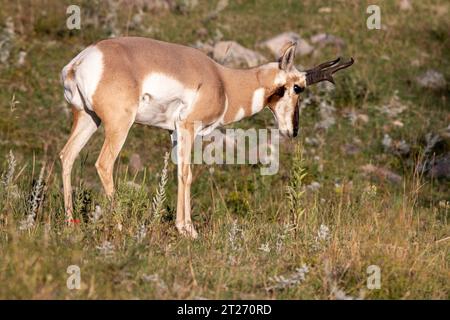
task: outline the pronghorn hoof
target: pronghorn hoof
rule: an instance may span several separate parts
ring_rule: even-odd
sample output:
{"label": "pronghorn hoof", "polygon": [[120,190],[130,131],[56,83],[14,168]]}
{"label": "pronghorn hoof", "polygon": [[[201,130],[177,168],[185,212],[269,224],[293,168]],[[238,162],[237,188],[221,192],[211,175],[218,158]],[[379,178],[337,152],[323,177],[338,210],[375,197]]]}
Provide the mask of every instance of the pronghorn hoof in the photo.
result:
{"label": "pronghorn hoof", "polygon": [[189,238],[196,239],[198,238],[198,234],[194,228],[195,227],[191,224],[187,224],[183,225],[178,225],[176,226],[180,234],[184,236]]}

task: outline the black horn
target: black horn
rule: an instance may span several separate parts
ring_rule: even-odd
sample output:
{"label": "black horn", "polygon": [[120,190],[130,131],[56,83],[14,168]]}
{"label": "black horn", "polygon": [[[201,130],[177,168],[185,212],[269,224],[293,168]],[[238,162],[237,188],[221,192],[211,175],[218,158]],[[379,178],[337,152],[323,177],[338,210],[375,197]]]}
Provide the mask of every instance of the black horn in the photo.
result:
{"label": "black horn", "polygon": [[311,69],[306,70],[306,82],[308,86],[322,81],[328,81],[334,84],[335,83],[332,75],[339,70],[344,69],[350,66],[354,63],[354,59],[350,57],[350,60],[346,62],[342,62],[340,57],[338,58],[321,64]]}

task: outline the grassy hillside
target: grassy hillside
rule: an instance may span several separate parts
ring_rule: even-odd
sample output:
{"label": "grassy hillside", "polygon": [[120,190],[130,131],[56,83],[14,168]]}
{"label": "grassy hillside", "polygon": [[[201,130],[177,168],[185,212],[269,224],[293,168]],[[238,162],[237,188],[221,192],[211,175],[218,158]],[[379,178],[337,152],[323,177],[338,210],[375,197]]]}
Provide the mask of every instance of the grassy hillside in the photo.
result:
{"label": "grassy hillside", "polygon": [[[449,299],[450,178],[434,174],[433,159],[450,159],[450,126],[449,85],[435,89],[420,86],[416,79],[429,69],[436,70],[450,80],[450,4],[443,0],[414,1],[411,9],[401,9],[398,1],[375,1],[381,7],[382,30],[368,30],[366,7],[374,1],[195,1],[170,0],[167,7],[150,7],[151,1],[81,1],[81,30],[66,29],[66,9],[71,1],[0,1],[0,156],[2,177],[0,191],[0,298],[65,299],[139,298],[334,299],[352,298],[389,299]],[[134,125],[115,168],[117,192],[112,204],[105,198],[94,165],[103,141],[102,128],[91,139],[74,166],[75,218],[81,220],[75,228],[65,228],[59,153],[69,136],[72,118],[59,81],[60,69],[82,49],[99,39],[122,35],[137,35],[190,45],[230,39],[274,59],[259,43],[285,31],[296,32],[309,41],[311,36],[326,32],[344,40],[343,48],[328,45],[296,60],[299,65],[311,66],[339,55],[355,57],[356,65],[336,77],[336,89],[320,86],[307,90],[300,120],[300,138],[281,141],[279,173],[273,176],[261,176],[257,165],[195,165],[193,169],[192,201],[193,219],[201,236],[196,242],[178,236],[174,224],[176,205],[176,167],[170,162],[164,172],[164,154],[170,150],[170,137],[165,130]],[[267,110],[232,126],[242,128],[275,126],[271,113]],[[69,265],[79,265],[81,272],[81,289],[69,290],[66,285]],[[367,267],[377,265],[381,272],[381,288],[374,290],[367,289]],[[156,218],[152,202],[162,178],[168,178],[161,188],[167,199],[161,202],[163,214]],[[129,164],[138,155],[144,167]]]}

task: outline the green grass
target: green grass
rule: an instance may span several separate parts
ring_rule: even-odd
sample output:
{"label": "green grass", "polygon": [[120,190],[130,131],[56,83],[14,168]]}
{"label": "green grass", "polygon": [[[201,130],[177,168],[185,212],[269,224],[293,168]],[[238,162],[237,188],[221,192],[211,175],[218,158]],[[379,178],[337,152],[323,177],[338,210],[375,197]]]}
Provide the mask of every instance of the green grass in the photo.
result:
{"label": "green grass", "polygon": [[[365,25],[367,4],[361,1],[233,1],[214,19],[204,19],[216,5],[214,1],[203,2],[192,10],[180,8],[164,12],[146,12],[140,25],[129,23],[139,8],[125,6],[118,12],[115,26],[122,34],[146,36],[186,44],[214,37],[219,29],[225,40],[234,40],[254,50],[259,42],[284,31],[295,31],[307,38],[319,32],[331,33],[345,40],[346,46],[343,52],[327,46],[317,55],[296,58],[299,64],[310,66],[339,55],[356,57],[356,65],[336,77],[337,85],[330,97],[335,103],[336,124],[326,131],[314,129],[321,116],[315,104],[305,109],[300,118],[301,134],[298,140],[282,142],[280,149],[280,172],[273,176],[261,176],[258,166],[243,165],[221,166],[195,165],[192,189],[193,220],[201,236],[199,240],[191,241],[178,235],[174,225],[176,202],[176,168],[170,162],[164,214],[161,221],[152,221],[151,201],[159,182],[164,153],[170,150],[170,137],[164,130],[136,125],[131,131],[115,169],[117,192],[112,204],[105,198],[94,166],[103,138],[102,129],[92,138],[75,164],[73,174],[75,217],[81,221],[74,229],[65,228],[60,168],[58,156],[70,132],[71,115],[64,101],[59,75],[61,68],[84,47],[109,35],[114,26],[110,17],[111,9],[105,2],[82,1],[82,29],[69,32],[65,27],[65,3],[52,1],[18,2],[0,1],[0,29],[9,15],[14,20],[16,33],[9,63],[0,67],[0,170],[8,173],[8,154],[11,149],[17,162],[11,181],[0,189],[0,298],[65,299],[145,298],[334,299],[337,287],[352,296],[370,299],[449,299],[449,249],[449,234],[450,192],[447,181],[414,174],[414,168],[424,148],[424,134],[444,129],[450,122],[449,90],[433,91],[418,87],[414,79],[429,68],[435,68],[450,80],[449,4],[444,1],[415,1],[413,11],[399,11],[396,1],[381,1],[383,30],[368,30]],[[30,195],[44,163],[44,197],[37,211],[35,226],[27,230],[20,230],[20,223],[29,211]],[[400,185],[363,176],[360,167],[369,163],[389,168],[404,177]],[[292,287],[273,291],[265,289],[274,285],[273,276],[291,276],[303,264],[309,268],[304,281]],[[400,157],[384,151],[381,141],[386,133],[396,140],[405,139],[413,148],[409,157]],[[377,107],[390,103],[397,90],[400,102],[408,108],[397,117],[405,126],[399,127]],[[233,126],[263,128],[273,124],[271,112],[266,111]],[[68,265],[78,265],[81,270],[81,290],[69,290],[66,286]],[[381,267],[381,289],[367,290],[367,269],[371,264]],[[135,175],[127,166],[132,153],[139,153],[146,167]],[[349,109],[368,116],[368,122],[352,125],[345,115]],[[342,149],[347,142],[358,145],[359,153],[349,156]],[[316,238],[321,224],[329,228],[329,239],[321,241]],[[95,223],[89,218],[97,204],[102,208],[102,217]],[[322,184],[317,192],[301,191],[314,180]],[[23,67],[15,64],[20,49],[28,53]],[[148,229],[143,240],[136,236],[145,221]],[[114,248],[110,254],[101,253],[106,240]],[[320,141],[313,147],[305,139],[314,137]],[[318,13],[319,7],[332,8],[332,13]],[[197,33],[203,27],[209,32],[203,39]],[[261,251],[261,245],[268,245],[270,252]],[[11,107],[13,94],[18,103]]]}

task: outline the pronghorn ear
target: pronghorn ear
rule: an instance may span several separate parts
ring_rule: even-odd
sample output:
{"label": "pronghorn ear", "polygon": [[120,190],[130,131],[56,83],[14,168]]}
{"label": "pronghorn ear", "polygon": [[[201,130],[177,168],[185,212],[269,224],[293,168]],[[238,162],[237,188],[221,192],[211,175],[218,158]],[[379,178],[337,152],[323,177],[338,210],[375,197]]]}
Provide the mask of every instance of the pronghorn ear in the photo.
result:
{"label": "pronghorn ear", "polygon": [[284,45],[284,46],[282,50],[282,55],[279,60],[279,69],[287,71],[291,70],[294,64],[295,55],[297,43],[295,42],[289,42]]}

